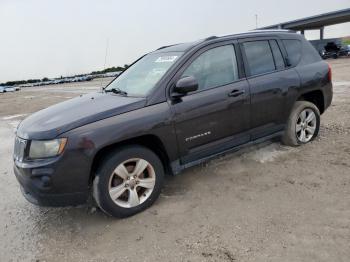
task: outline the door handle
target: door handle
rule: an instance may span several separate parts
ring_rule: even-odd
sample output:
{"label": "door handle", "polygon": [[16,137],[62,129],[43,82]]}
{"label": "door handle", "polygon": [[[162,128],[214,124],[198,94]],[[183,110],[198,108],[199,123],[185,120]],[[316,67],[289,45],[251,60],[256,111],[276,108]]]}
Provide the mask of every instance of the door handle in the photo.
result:
{"label": "door handle", "polygon": [[244,90],[240,90],[236,89],[232,91],[227,95],[230,97],[236,97],[241,95],[245,93],[245,92]]}

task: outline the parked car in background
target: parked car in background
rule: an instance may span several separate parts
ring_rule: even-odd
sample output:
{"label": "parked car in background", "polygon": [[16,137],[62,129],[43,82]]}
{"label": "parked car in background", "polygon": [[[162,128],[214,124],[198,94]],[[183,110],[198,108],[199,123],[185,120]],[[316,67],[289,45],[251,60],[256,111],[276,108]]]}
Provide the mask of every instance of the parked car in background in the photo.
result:
{"label": "parked car in background", "polygon": [[344,45],[346,46],[342,46],[339,53],[340,53],[340,56],[350,56],[350,45]]}
{"label": "parked car in background", "polygon": [[16,90],[16,88],[12,86],[7,86],[6,88],[5,86],[5,91],[8,92],[15,92]]}
{"label": "parked car in background", "polygon": [[11,92],[15,92],[16,90],[16,88],[11,86],[0,86],[0,93]]}
{"label": "parked car in background", "polygon": [[329,58],[333,58],[335,59],[339,57],[340,45],[338,45],[334,42],[328,42],[324,47],[324,51],[322,56],[324,60],[325,59]]}
{"label": "parked car in background", "polygon": [[85,203],[92,195],[100,209],[113,216],[120,217],[131,216],[151,206],[160,194],[165,173],[176,174],[187,168],[222,154],[279,136],[285,145],[298,146],[311,142],[318,135],[320,124],[320,115],[331,105],[332,97],[331,68],[321,58],[313,46],[301,35],[287,31],[273,30],[251,32],[221,37],[212,37],[199,41],[163,47],[142,57],[122,73],[101,92],[81,96],[50,107],[33,114],[21,122],[17,129],[14,150],[14,172],[20,184],[23,194],[30,202],[41,205],[75,205]]}
{"label": "parked car in background", "polygon": [[326,46],[324,48],[320,53],[321,57],[324,59],[333,58],[335,59],[339,57],[346,56],[350,56],[350,45],[348,45],[342,46],[333,42],[328,42]]}

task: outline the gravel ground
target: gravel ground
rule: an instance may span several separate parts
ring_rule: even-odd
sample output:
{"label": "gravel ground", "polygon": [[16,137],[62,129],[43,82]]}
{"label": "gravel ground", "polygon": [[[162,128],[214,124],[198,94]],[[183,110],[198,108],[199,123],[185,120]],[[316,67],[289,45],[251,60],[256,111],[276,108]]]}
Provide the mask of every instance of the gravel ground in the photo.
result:
{"label": "gravel ground", "polygon": [[149,210],[128,219],[113,219],[92,207],[86,206],[63,208],[45,208],[32,205],[23,198],[12,170],[13,128],[27,115],[50,105],[93,90],[98,90],[108,79],[76,84],[22,89],[17,93],[0,94],[0,247],[1,261],[299,261],[349,261],[350,251],[350,59],[329,60],[333,68],[334,98],[332,106],[322,115],[320,135],[314,142],[298,148],[285,147],[278,142],[269,142],[248,148],[190,169],[175,177],[167,177],[164,189],[159,200]]}

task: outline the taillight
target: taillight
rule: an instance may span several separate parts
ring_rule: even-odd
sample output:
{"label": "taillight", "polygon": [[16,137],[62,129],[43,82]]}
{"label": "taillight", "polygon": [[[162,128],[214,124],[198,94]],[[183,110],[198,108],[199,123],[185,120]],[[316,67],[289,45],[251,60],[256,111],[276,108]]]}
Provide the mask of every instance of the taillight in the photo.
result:
{"label": "taillight", "polygon": [[332,80],[332,70],[329,64],[328,65],[328,79],[330,83]]}

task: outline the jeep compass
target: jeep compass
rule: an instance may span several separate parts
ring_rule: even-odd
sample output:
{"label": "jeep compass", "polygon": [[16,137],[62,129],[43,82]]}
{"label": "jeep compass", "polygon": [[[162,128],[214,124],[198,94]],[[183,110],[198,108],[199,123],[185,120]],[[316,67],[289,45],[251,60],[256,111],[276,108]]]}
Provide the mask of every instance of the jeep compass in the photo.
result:
{"label": "jeep compass", "polygon": [[285,145],[297,146],[310,142],[318,135],[321,115],[332,102],[331,69],[312,46],[302,35],[283,30],[257,31],[220,37],[212,37],[194,42],[162,47],[141,57],[100,92],[87,94],[52,106],[31,115],[19,124],[16,134],[14,152],[14,171],[24,196],[31,202],[39,205],[58,206],[83,204],[92,196],[98,206],[107,214],[117,217],[130,216],[148,208],[160,195],[164,174],[177,174],[186,168],[242,147],[279,136]]}

